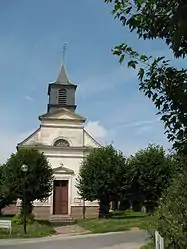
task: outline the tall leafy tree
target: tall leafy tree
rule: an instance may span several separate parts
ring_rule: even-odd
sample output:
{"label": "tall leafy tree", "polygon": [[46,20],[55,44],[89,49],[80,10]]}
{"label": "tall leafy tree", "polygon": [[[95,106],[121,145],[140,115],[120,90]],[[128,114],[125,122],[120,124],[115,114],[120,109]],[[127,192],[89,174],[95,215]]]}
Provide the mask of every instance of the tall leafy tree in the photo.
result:
{"label": "tall leafy tree", "polygon": [[153,145],[149,145],[146,149],[143,149],[139,151],[133,156],[130,157],[128,161],[127,174],[127,183],[128,189],[127,196],[131,201],[137,200],[144,206],[147,208],[151,208],[151,211],[156,206],[161,196],[163,191],[167,188],[172,176],[174,172],[174,164],[170,157],[166,156],[163,147]]}
{"label": "tall leafy tree", "polygon": [[[134,68],[139,67],[138,77],[140,82],[140,88],[153,102],[157,108],[165,125],[166,132],[169,140],[173,142],[174,147],[179,152],[183,154],[187,154],[187,69],[178,69],[170,65],[170,62],[164,57],[158,57],[154,58],[151,56],[142,54],[141,51],[136,51],[126,43],[122,43],[113,49],[113,53],[120,57],[119,61],[122,63],[126,57],[128,61],[128,66]],[[158,39],[162,39],[173,52],[173,55],[177,58],[186,57],[187,51],[187,28],[186,24],[187,20],[187,2],[182,0],[105,0],[106,3],[113,3],[113,8],[112,13],[116,19],[120,21],[124,27],[128,28],[130,32],[136,33],[138,38],[146,40]]]}
{"label": "tall leafy tree", "polygon": [[0,212],[1,214],[1,210],[7,206],[8,206],[13,203],[16,199],[16,197],[15,188],[11,188],[11,184],[8,184],[6,180],[5,173],[5,165],[0,165]]}
{"label": "tall leafy tree", "polygon": [[[32,213],[32,202],[36,200],[42,201],[49,197],[51,193],[52,189],[53,177],[53,173],[52,169],[47,160],[44,154],[35,149],[19,149],[16,154],[12,154],[10,158],[7,161],[5,168],[6,186],[8,183],[13,190],[13,187],[16,194],[16,197],[23,201],[25,197],[25,200],[27,209],[27,213]],[[22,165],[27,165],[28,169],[26,173],[22,171]]]}
{"label": "tall leafy tree", "polygon": [[100,205],[99,212],[99,217],[102,218],[104,217],[107,218],[109,211],[109,207],[110,201],[120,197],[121,192],[123,189],[125,178],[125,167],[126,161],[122,153],[115,150],[112,145],[110,145],[105,147],[94,149],[86,158],[83,162],[80,171],[77,183],[77,186],[80,194],[85,200],[92,201],[98,200]]}

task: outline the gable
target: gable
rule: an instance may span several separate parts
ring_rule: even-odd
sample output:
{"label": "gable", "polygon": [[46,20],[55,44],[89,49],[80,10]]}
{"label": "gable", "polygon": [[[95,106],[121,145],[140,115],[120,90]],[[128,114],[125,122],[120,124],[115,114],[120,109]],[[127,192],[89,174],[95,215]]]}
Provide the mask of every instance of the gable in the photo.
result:
{"label": "gable", "polygon": [[101,147],[101,144],[98,143],[84,128],[84,146],[86,147],[90,147],[97,148]]}
{"label": "gable", "polygon": [[65,108],[59,108],[59,109],[53,112],[44,114],[40,116],[39,117],[40,120],[46,120],[44,119],[53,120],[61,120],[76,121],[74,120],[78,121],[85,122],[86,119],[83,117],[77,114],[76,113]]}
{"label": "gable", "polygon": [[39,137],[41,128],[40,127],[36,130],[30,135],[25,139],[19,143],[18,142],[18,147],[24,145],[30,145],[37,144],[39,140]]}

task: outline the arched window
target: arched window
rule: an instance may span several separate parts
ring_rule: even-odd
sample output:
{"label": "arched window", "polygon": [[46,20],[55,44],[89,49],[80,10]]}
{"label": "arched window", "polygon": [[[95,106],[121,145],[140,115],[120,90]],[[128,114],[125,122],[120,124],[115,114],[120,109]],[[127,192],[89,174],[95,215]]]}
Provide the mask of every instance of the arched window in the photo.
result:
{"label": "arched window", "polygon": [[57,147],[69,147],[70,145],[68,141],[64,139],[57,139],[59,140],[55,141],[54,146]]}
{"label": "arched window", "polygon": [[66,89],[60,89],[58,92],[58,104],[63,106],[66,105],[67,101],[67,93]]}

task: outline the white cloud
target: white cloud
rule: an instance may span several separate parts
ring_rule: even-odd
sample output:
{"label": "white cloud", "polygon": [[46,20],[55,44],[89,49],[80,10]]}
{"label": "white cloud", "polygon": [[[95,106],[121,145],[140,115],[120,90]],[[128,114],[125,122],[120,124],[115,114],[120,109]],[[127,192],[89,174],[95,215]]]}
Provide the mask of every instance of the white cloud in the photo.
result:
{"label": "white cloud", "polygon": [[146,126],[142,126],[137,129],[136,134],[139,135],[146,133],[152,130],[153,128],[153,126],[149,125],[144,125]]}
{"label": "white cloud", "polygon": [[24,99],[28,101],[34,101],[34,98],[33,98],[29,96],[25,96]]}
{"label": "white cloud", "polygon": [[126,123],[122,123],[121,121],[121,124],[117,124],[117,128],[121,128],[136,127],[142,127],[150,125],[158,122],[159,120],[157,117],[156,119],[148,120],[143,120],[132,122]]}
{"label": "white cloud", "polygon": [[94,138],[98,139],[102,139],[106,137],[107,135],[107,130],[98,122],[100,121],[89,121],[85,127],[85,128]]}

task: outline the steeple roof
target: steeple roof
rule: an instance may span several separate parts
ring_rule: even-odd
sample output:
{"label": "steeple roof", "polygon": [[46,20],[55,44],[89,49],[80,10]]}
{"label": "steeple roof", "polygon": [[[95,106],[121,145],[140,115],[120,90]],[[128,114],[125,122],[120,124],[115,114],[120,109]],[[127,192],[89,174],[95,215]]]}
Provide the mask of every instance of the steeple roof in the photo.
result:
{"label": "steeple roof", "polygon": [[61,84],[71,84],[69,81],[65,68],[63,64],[62,64],[59,74],[57,78],[57,79],[56,83]]}
{"label": "steeple roof", "polygon": [[62,65],[56,81],[49,84],[48,87],[49,102],[47,110],[48,113],[50,113],[56,110],[56,109],[63,108],[61,107],[68,109],[72,111],[75,111],[76,107],[75,102],[75,94],[77,86],[69,81],[64,65],[63,63]]}

